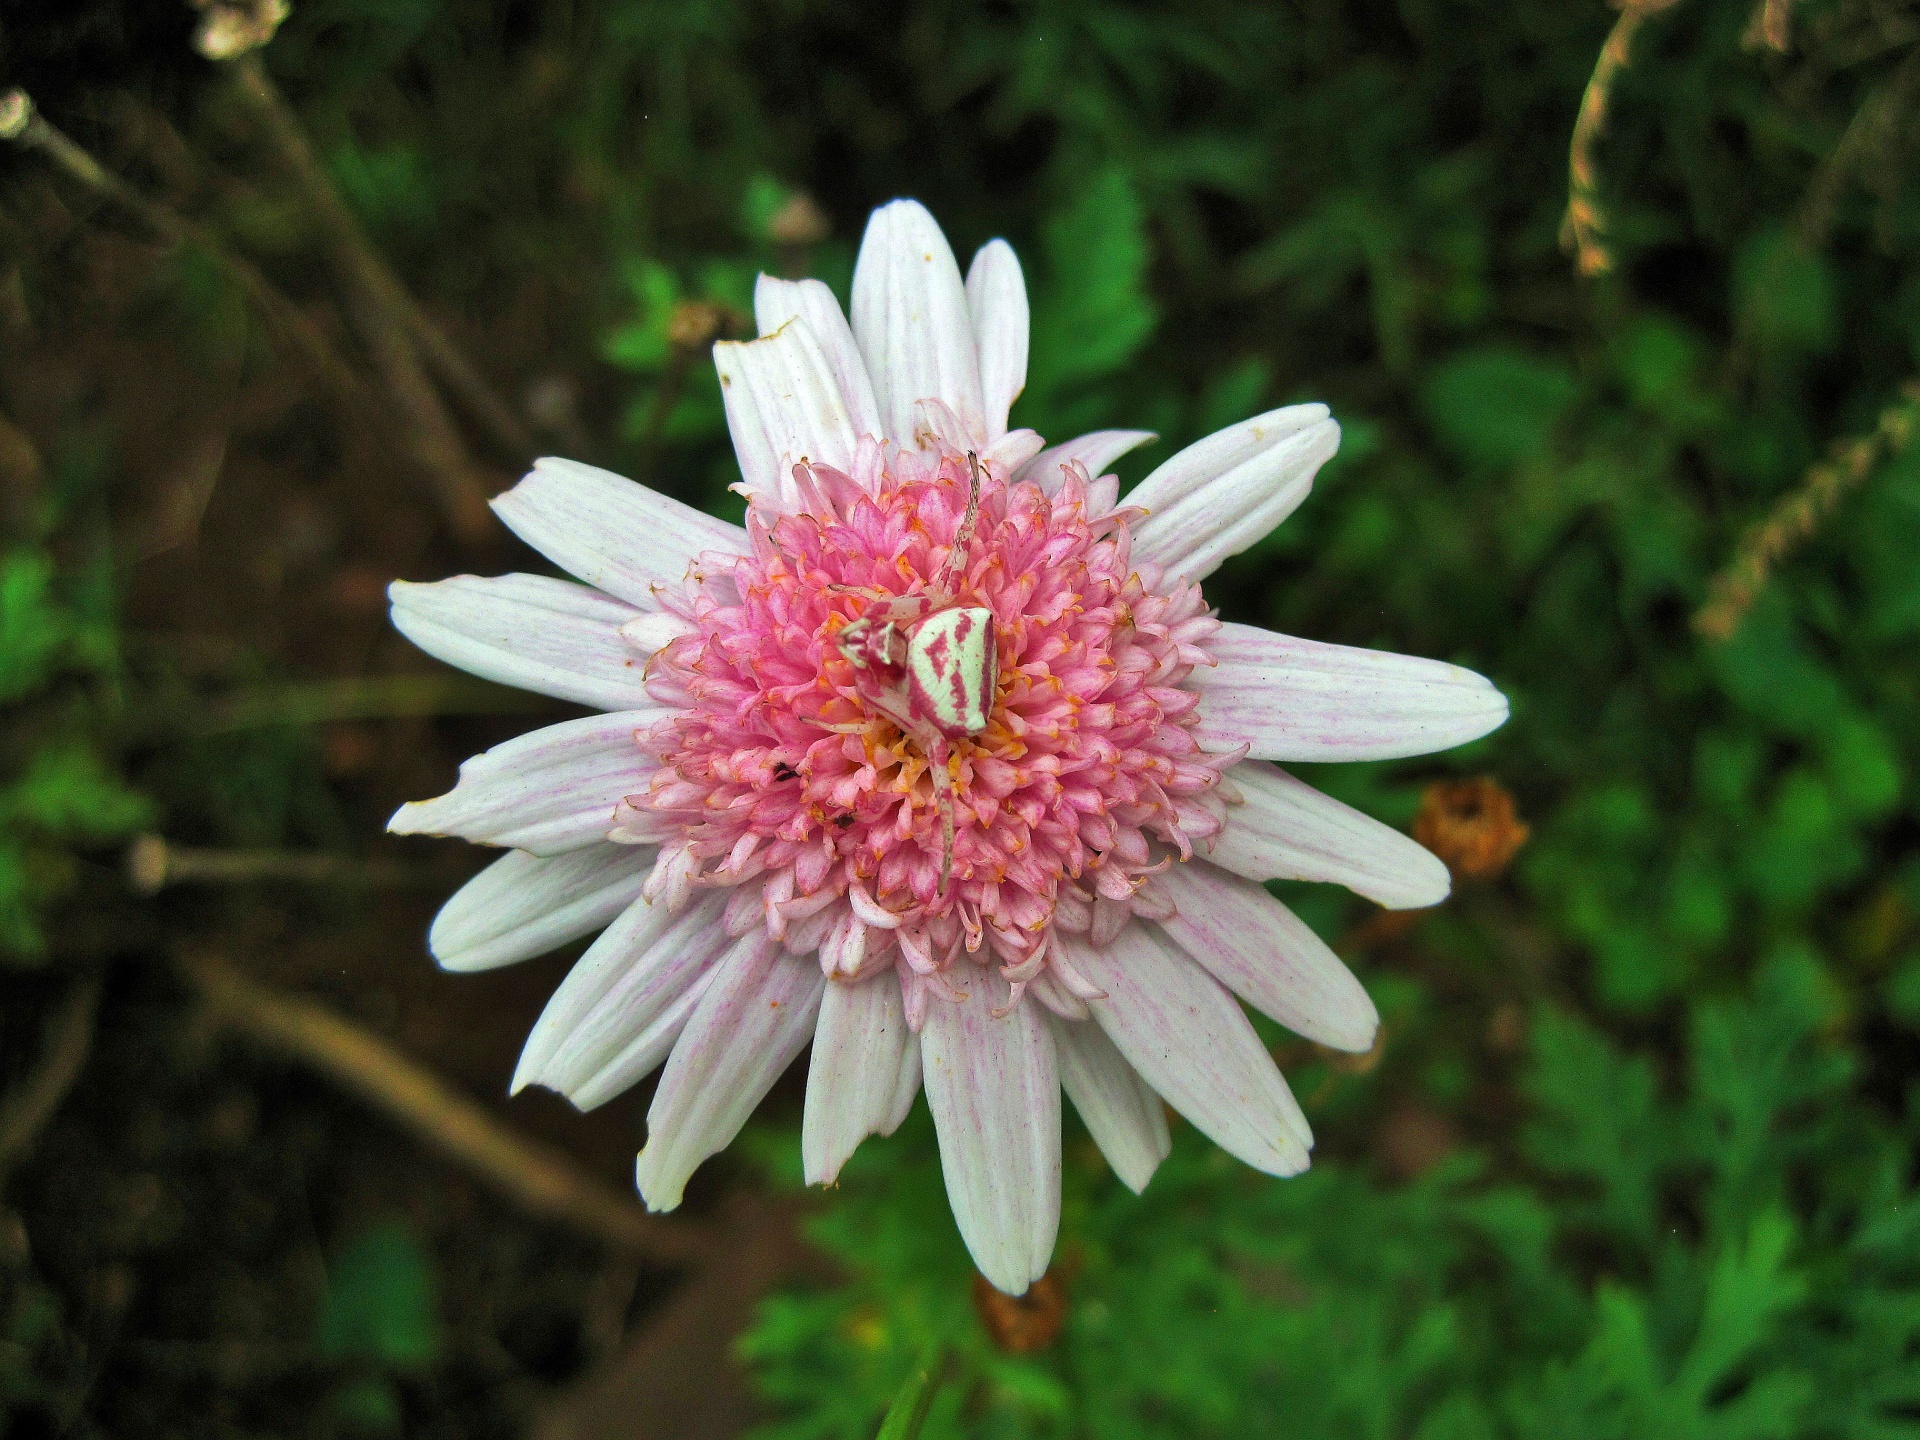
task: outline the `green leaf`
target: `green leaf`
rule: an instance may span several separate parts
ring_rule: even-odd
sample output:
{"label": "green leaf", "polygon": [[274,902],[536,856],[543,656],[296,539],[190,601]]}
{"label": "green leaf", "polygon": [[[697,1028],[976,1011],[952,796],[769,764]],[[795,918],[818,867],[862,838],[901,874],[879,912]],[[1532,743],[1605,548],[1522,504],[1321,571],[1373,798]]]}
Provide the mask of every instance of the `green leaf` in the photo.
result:
{"label": "green leaf", "polygon": [[1569,1012],[1545,1007],[1535,1016],[1532,1064],[1524,1085],[1536,1114],[1521,1136],[1533,1161],[1545,1171],[1581,1181],[1585,1198],[1569,1205],[1569,1211],[1632,1241],[1647,1242],[1656,1227],[1659,1174],[1673,1155],[1672,1122],[1658,1103],[1653,1068],[1643,1059],[1622,1056],[1598,1030]]}
{"label": "green leaf", "polygon": [[1578,395],[1579,387],[1574,375],[1560,363],[1510,347],[1491,346],[1455,355],[1432,371],[1419,394],[1422,413],[1442,443],[1465,461],[1495,469],[1511,466],[1544,451],[1561,419]]}
{"label": "green leaf", "polygon": [[1835,279],[1824,255],[1808,249],[1784,226],[1772,226],[1752,236],[1740,249],[1734,268],[1734,302],[1744,328],[1763,349],[1785,354],[1822,353],[1835,344],[1839,321]]}
{"label": "green leaf", "polygon": [[78,744],[67,741],[35,752],[18,781],[0,792],[0,817],[58,836],[92,839],[107,839],[125,835],[150,822],[154,807],[143,797],[129,790],[95,753]]}
{"label": "green leaf", "polygon": [[1158,316],[1145,284],[1149,255],[1143,207],[1125,171],[1110,167],[1095,174],[1073,201],[1049,217],[1042,236],[1045,283],[1033,295],[1028,385],[1018,413],[1024,422],[1052,428],[1049,407],[1061,403],[1067,392],[1118,372],[1138,351],[1156,327]]}
{"label": "green leaf", "polygon": [[69,637],[70,625],[52,596],[53,567],[49,556],[37,551],[22,551],[0,558],[0,702],[19,699],[39,686],[49,676]]}
{"label": "green leaf", "polygon": [[350,136],[328,149],[325,159],[329,173],[355,211],[375,230],[421,231],[434,224],[436,196],[440,192],[428,170],[428,158],[418,147],[402,143],[382,146],[362,146]]}
{"label": "green leaf", "polygon": [[935,1400],[945,1380],[947,1362],[943,1351],[937,1349],[922,1362],[899,1388],[877,1433],[876,1440],[919,1440]]}
{"label": "green leaf", "polygon": [[327,1292],[316,1329],[320,1353],[336,1360],[371,1360],[402,1371],[432,1364],[441,1354],[443,1343],[430,1260],[404,1223],[392,1221],[375,1225],[354,1237],[329,1265]]}

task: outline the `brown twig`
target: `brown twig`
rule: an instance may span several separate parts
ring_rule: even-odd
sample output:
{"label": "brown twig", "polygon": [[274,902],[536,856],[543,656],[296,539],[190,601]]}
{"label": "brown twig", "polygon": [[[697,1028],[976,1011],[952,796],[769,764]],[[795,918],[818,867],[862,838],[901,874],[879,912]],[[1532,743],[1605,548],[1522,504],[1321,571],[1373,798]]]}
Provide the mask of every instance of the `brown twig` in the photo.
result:
{"label": "brown twig", "polygon": [[1872,432],[1837,442],[1826,459],[1811,466],[1798,486],[1771,509],[1741,542],[1732,561],[1710,580],[1708,600],[1693,617],[1694,630],[1709,641],[1725,641],[1733,635],[1777,564],[1814,531],[1845,495],[1860,485],[1883,459],[1906,449],[1920,424],[1920,380],[1903,384],[1899,397],[1882,411]]}
{"label": "brown twig", "polygon": [[261,1046],[317,1070],[475,1174],[505,1198],[532,1215],[564,1224],[613,1247],[663,1260],[682,1261],[707,1252],[709,1242],[691,1223],[650,1218],[637,1204],[576,1167],[566,1156],[515,1134],[475,1102],[449,1087],[442,1079],[368,1031],[312,1001],[276,992],[213,956],[180,956],[178,968],[221,1024]]}
{"label": "brown twig", "polygon": [[31,528],[42,499],[45,470],[37,445],[4,412],[0,410],[0,534],[23,532]]}
{"label": "brown twig", "polygon": [[103,981],[97,974],[77,981],[47,1025],[45,1047],[38,1069],[0,1104],[0,1178],[29,1152],[78,1079],[91,1050]]}
{"label": "brown twig", "polygon": [[1677,0],[1626,0],[1620,7],[1620,14],[1605,41],[1581,100],[1572,133],[1569,155],[1569,199],[1560,234],[1562,247],[1574,253],[1579,274],[1592,278],[1612,270],[1614,258],[1606,237],[1607,217],[1599,199],[1595,147],[1605,128],[1613,85],[1629,61],[1634,34],[1644,20],[1674,4]]}
{"label": "brown twig", "polygon": [[[405,304],[405,319],[423,359],[449,393],[508,460],[524,464],[536,447],[530,433],[512,407],[503,401],[464,353],[395,280],[393,286]],[[187,145],[164,116],[129,95],[119,101],[145,153],[204,187],[217,181],[206,173]],[[270,37],[262,32],[278,20],[272,13],[239,16],[252,22],[257,43],[223,54],[208,54],[210,59],[230,59],[247,49],[258,48]],[[235,7],[228,6],[223,13],[233,16]]]}
{"label": "brown twig", "polygon": [[407,419],[405,442],[433,484],[448,522],[462,539],[475,540],[489,530],[488,492],[427,373],[415,341],[420,329],[413,301],[373,249],[356,220],[324,172],[294,114],[269,77],[258,53],[250,50],[230,62],[237,89],[281,165],[299,187],[319,224],[328,257],[347,296],[351,317],[396,403]]}
{"label": "brown twig", "polygon": [[464,353],[408,295],[406,317],[422,357],[444,387],[501,452],[517,464],[529,463],[537,449],[531,434],[511,407],[497,394]]}
{"label": "brown twig", "polygon": [[269,325],[306,358],[316,373],[337,396],[358,406],[366,404],[365,388],[321,327],[282,294],[251,263],[227,249],[211,233],[161,203],[147,197],[104,168],[93,156],[40,115],[24,91],[14,90],[0,96],[0,137],[46,155],[59,169],[97,195],[131,214],[170,248],[196,247],[211,257],[237,283]]}
{"label": "brown twig", "polygon": [[306,884],[393,888],[418,883],[427,878],[415,867],[323,853],[209,849],[176,845],[155,834],[138,836],[126,854],[128,880],[139,893],[150,896],[169,886],[181,884],[248,884],[263,881],[287,881]]}

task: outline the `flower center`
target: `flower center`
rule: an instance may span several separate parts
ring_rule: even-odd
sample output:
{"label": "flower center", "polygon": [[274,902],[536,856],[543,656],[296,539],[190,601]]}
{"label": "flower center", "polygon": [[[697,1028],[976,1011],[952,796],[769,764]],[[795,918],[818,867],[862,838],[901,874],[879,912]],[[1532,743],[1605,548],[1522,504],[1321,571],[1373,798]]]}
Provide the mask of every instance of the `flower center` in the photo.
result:
{"label": "flower center", "polygon": [[689,593],[685,613],[697,628],[656,656],[649,685],[684,708],[641,738],[660,765],[645,795],[632,797],[664,840],[656,878],[670,886],[738,885],[741,911],[756,903],[791,947],[857,948],[856,971],[892,955],[936,971],[984,944],[1013,972],[1043,966],[1052,925],[1082,930],[1097,906],[1127,906],[1142,879],[1216,828],[1218,761],[1201,753],[1190,732],[1197,695],[1183,686],[1213,626],[1193,585],[1157,589],[1159,576],[1130,566],[1127,512],[1088,513],[1085,472],[1070,468],[1055,493],[976,468],[970,455],[903,452],[869,489],[824,466],[804,467],[805,512],[748,519],[753,552]]}

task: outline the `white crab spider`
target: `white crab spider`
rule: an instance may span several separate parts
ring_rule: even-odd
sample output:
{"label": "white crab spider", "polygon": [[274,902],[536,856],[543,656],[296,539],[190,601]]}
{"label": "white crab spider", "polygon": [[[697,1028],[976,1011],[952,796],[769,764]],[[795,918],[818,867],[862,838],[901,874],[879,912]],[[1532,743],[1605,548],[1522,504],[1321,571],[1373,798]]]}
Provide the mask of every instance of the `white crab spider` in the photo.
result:
{"label": "white crab spider", "polygon": [[950,742],[984,732],[992,715],[998,677],[998,637],[991,609],[956,604],[956,586],[964,573],[978,512],[981,473],[977,456],[969,452],[970,488],[967,510],[939,575],[926,593],[877,600],[837,633],[836,646],[855,669],[857,689],[866,702],[895,721],[926,755],[943,823],[943,854],[939,891],[944,894],[951,869],[954,831],[949,764]]}

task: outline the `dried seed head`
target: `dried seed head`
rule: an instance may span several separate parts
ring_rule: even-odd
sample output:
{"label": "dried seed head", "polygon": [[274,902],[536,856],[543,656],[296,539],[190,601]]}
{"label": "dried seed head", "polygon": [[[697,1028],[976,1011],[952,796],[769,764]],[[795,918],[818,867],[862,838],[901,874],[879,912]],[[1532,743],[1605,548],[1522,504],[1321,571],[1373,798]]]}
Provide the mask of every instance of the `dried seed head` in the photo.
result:
{"label": "dried seed head", "polygon": [[776,244],[800,247],[810,246],[825,240],[832,232],[828,218],[811,196],[804,191],[795,191],[773,213],[766,222],[767,238]]}
{"label": "dried seed head", "polygon": [[698,350],[734,327],[735,314],[729,307],[710,301],[685,301],[675,305],[669,316],[666,335],[670,344],[679,349]]}
{"label": "dried seed head", "polygon": [[205,58],[216,61],[228,61],[267,45],[290,12],[289,0],[189,0],[203,14],[193,37],[194,48]]}
{"label": "dried seed head", "polygon": [[0,140],[12,141],[24,134],[33,114],[33,105],[27,94],[21,89],[13,88],[0,95]]}

